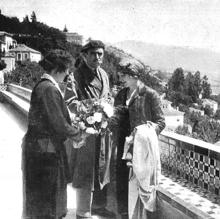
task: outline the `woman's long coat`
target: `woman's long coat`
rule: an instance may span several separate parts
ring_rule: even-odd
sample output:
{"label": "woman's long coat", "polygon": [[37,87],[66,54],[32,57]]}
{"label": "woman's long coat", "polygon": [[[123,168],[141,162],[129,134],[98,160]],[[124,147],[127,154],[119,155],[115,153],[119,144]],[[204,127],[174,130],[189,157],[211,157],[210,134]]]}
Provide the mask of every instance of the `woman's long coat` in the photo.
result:
{"label": "woman's long coat", "polygon": [[[91,135],[87,139],[86,145],[78,149],[74,149],[74,153],[73,172],[73,186],[77,188],[85,188],[89,189],[102,188],[105,184],[109,182],[109,172],[111,152],[111,134],[107,133],[105,137]],[[102,68],[98,68],[96,74],[84,63],[79,66],[74,75],[76,82],[77,86],[76,90],[78,95],[78,99],[81,100],[95,98],[109,98],[109,82],[108,77],[106,73]]]}
{"label": "woman's long coat", "polygon": [[64,142],[67,137],[71,137],[74,138],[78,136],[79,131],[72,127],[67,107],[60,92],[54,84],[50,80],[42,79],[35,87],[32,93],[28,118],[28,130],[23,140],[22,149],[23,190],[24,198],[23,214],[24,218],[47,218],[45,217],[59,218],[67,213],[67,200],[66,187],[67,183],[70,179],[68,168],[66,150],[65,152]]}
{"label": "woman's long coat", "polygon": [[[165,121],[163,113],[161,107],[161,103],[157,92],[147,86],[141,87],[143,88],[138,87],[133,93],[128,101],[128,105],[130,122],[132,132],[136,126],[140,128],[140,125],[145,124],[148,122],[151,122],[153,130],[155,137],[152,132],[152,134],[147,133],[141,136],[145,138],[139,138],[139,142],[135,139],[138,139],[135,136],[134,145],[135,143],[139,144],[144,142],[145,148],[145,154],[149,153],[148,156],[145,156],[145,163],[140,164],[146,166],[146,170],[150,174],[146,176],[145,186],[154,185],[158,184],[156,182],[159,171],[158,167],[159,160],[159,153],[157,138],[156,134],[159,135],[161,131],[165,128]],[[153,211],[155,206],[150,204],[155,203],[150,201],[149,197],[153,197],[154,192],[150,193],[150,196],[143,188],[139,189],[140,185],[136,177],[132,177],[129,182],[129,218],[136,219],[148,218],[147,214],[151,214],[144,208]],[[150,129],[148,130],[142,126],[142,131],[150,131]],[[146,199],[144,202],[140,197],[144,197],[146,194]],[[141,153],[138,155],[144,155],[143,147]],[[139,197],[138,195],[141,191],[143,195]],[[150,178],[154,183],[148,181]],[[152,171],[148,171],[149,168]],[[138,156],[135,157],[138,158]],[[135,160],[138,161],[138,159]]]}
{"label": "woman's long coat", "polygon": [[130,120],[131,132],[136,126],[144,124],[148,121],[150,121],[156,124],[155,130],[158,135],[165,127],[165,119],[161,108],[161,104],[160,99],[156,91],[152,89],[147,86],[145,86],[141,88],[137,88],[133,93],[128,101],[129,117]]}

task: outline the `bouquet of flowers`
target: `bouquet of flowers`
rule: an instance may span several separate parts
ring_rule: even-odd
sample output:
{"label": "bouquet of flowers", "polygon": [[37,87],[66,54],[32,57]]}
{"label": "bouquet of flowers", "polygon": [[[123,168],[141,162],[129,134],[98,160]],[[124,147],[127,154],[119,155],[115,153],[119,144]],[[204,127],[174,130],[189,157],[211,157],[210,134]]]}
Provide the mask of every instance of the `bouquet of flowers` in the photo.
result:
{"label": "bouquet of flowers", "polygon": [[[70,107],[72,124],[79,127],[87,133],[90,134],[100,134],[105,132],[108,128],[108,119],[112,116],[114,112],[111,100],[107,99],[89,99],[85,100],[79,101],[74,101]],[[84,144],[82,142],[79,144],[74,144],[75,149],[76,148],[80,147]],[[84,142],[85,144],[85,140],[84,138]]]}

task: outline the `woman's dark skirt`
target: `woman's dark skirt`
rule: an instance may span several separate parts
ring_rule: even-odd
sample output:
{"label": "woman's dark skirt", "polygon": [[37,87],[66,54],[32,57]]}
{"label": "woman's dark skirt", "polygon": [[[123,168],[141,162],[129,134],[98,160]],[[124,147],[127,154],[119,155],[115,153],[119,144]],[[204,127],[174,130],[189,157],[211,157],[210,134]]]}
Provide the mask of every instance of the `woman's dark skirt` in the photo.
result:
{"label": "woman's dark skirt", "polygon": [[32,219],[43,218],[56,219],[61,218],[66,215],[67,209],[67,193],[66,189],[67,183],[65,175],[65,168],[63,156],[56,153],[45,153],[29,151],[27,148],[30,148],[31,144],[27,142],[23,144],[22,160],[23,162],[22,166],[23,172],[23,219]]}

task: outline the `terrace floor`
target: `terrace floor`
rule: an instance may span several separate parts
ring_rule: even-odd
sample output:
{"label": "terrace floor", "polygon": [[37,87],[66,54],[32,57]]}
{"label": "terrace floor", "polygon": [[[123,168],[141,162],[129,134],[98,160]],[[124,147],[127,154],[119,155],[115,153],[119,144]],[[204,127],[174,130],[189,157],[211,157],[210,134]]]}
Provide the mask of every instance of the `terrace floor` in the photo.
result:
{"label": "terrace floor", "polygon": [[178,198],[183,202],[183,206],[190,206],[190,205],[194,207],[199,211],[201,211],[207,213],[207,216],[211,219],[211,218],[220,219],[220,196],[215,195],[211,194],[206,190],[202,189],[197,186],[191,184],[185,180],[173,177],[173,176],[168,174],[164,172],[161,179],[160,186],[168,192],[169,192],[174,199]]}
{"label": "terrace floor", "polygon": [[[22,186],[21,161],[21,140],[26,130],[26,125],[27,121],[9,105],[0,103],[0,115],[1,119],[0,132],[0,173],[1,177],[0,186],[0,194],[1,218],[20,218],[22,210]],[[168,193],[171,198],[171,202],[178,199],[181,203],[182,209],[187,211],[187,207],[192,206],[199,211],[205,212],[209,219],[213,218],[218,219],[220,218],[220,196],[215,195],[211,195],[207,191],[191,185],[184,180],[174,178],[166,173],[164,172],[161,180],[160,187]],[[68,186],[68,207],[69,211],[65,219],[75,219],[75,194],[71,186]],[[113,182],[110,187],[108,195],[108,208],[113,211],[117,212],[117,204],[115,198],[115,187]],[[101,219],[100,217],[94,216],[93,219]],[[119,214],[116,219],[120,219]]]}

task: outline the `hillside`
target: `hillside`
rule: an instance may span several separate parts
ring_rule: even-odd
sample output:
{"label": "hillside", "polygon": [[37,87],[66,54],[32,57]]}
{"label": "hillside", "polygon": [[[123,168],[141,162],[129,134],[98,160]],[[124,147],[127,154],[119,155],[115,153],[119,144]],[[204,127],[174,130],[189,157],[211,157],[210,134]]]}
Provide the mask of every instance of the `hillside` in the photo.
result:
{"label": "hillside", "polygon": [[[34,12],[31,13],[35,15],[30,21],[28,16],[24,17],[23,21],[19,21],[17,17],[10,17],[0,14],[0,31],[4,31],[13,34],[13,38],[17,40],[18,43],[22,43],[34,49],[40,51],[44,56],[50,49],[62,49],[66,50],[71,53],[71,54],[75,60],[80,52],[82,46],[73,43],[67,42],[65,34],[61,30],[51,27],[46,24],[42,23],[38,21]],[[149,85],[153,87],[158,88],[158,84],[160,80],[152,75],[146,75],[146,66],[141,62],[133,56],[128,54],[122,50],[107,44],[106,49],[105,57],[103,65],[104,69],[108,72],[112,85],[118,82],[117,71],[123,71],[127,74],[134,74],[132,73],[144,74],[148,79]]]}
{"label": "hillside", "polygon": [[150,44],[142,42],[134,41],[121,41],[114,45],[133,55],[139,59],[145,64],[150,66],[154,69],[159,69],[163,71],[173,72],[177,67],[181,67],[185,70],[192,71],[192,72],[196,71],[200,71],[202,75],[207,75],[212,86],[212,91],[220,93],[220,87],[219,89],[220,79],[220,53],[214,52],[209,50],[201,49],[195,49],[184,47],[180,47],[166,46]]}

